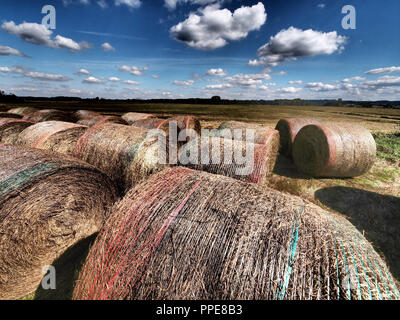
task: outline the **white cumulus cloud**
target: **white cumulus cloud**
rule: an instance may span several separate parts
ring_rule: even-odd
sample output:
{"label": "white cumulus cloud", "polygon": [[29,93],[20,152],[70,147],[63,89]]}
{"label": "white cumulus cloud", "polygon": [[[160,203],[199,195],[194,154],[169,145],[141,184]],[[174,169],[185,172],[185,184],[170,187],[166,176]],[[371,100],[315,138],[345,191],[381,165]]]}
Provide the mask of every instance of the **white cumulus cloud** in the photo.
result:
{"label": "white cumulus cloud", "polygon": [[206,75],[211,76],[223,77],[227,75],[225,71],[221,68],[211,68],[213,69],[209,69],[206,73]]}
{"label": "white cumulus cloud", "polygon": [[0,55],[7,56],[11,55],[23,57],[28,57],[27,55],[16,49],[12,48],[8,46],[0,46]]}
{"label": "white cumulus cloud", "polygon": [[111,51],[115,51],[115,49],[110,43],[106,42],[101,45],[101,46],[103,50],[107,52]]}
{"label": "white cumulus cloud", "polygon": [[147,67],[143,67],[131,66],[124,65],[119,68],[119,71],[123,72],[127,72],[133,75],[138,76],[142,76],[144,71],[147,71],[148,69]]}

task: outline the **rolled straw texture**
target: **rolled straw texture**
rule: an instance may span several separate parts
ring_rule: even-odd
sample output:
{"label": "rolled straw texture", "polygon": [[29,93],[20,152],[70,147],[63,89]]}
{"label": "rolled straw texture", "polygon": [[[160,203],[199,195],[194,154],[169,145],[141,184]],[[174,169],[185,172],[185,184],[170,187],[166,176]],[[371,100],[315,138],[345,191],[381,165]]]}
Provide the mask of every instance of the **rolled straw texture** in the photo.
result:
{"label": "rolled straw texture", "polygon": [[81,271],[73,295],[74,299],[124,299],[147,300],[200,299],[224,300],[229,299],[399,299],[399,292],[385,263],[358,230],[345,219],[330,213],[297,197],[245,183],[226,177],[214,175],[181,167],[176,167],[161,172],[130,191],[115,207],[92,247]]}
{"label": "rolled straw texture", "polygon": [[18,119],[22,119],[22,116],[21,115],[8,112],[0,112],[0,118],[5,118]]}
{"label": "rolled straw texture", "polygon": [[68,249],[80,241],[97,232],[104,220],[108,215],[108,209],[117,199],[116,189],[110,179],[93,167],[78,160],[47,151],[0,144],[0,160],[2,164],[0,171],[0,299],[15,299],[20,298],[36,290],[40,283],[43,276],[42,271],[44,266],[50,265]]}
{"label": "rolled straw texture", "polygon": [[[254,124],[236,121],[228,121],[221,124],[218,129],[220,136],[225,136],[222,130],[230,130],[232,137],[237,140],[247,141],[249,137],[246,133],[246,129],[251,129],[254,133],[254,141],[248,141],[254,143],[261,144],[266,144],[270,143],[271,135],[276,135],[279,133],[272,129],[264,127]],[[232,131],[236,129],[240,129],[243,134],[234,136],[234,131]]]}
{"label": "rolled straw texture", "polygon": [[88,110],[79,110],[74,113],[75,118],[79,120],[89,119],[101,115],[97,112]]}
{"label": "rolled straw texture", "polygon": [[286,118],[278,121],[275,129],[279,131],[280,135],[280,153],[288,157],[292,157],[292,148],[295,138],[298,133],[304,126],[312,124],[319,124],[323,123],[318,119],[312,118]]}
{"label": "rolled straw texture", "polygon": [[76,123],[83,125],[88,126],[90,127],[100,123],[104,123],[106,122],[111,123],[115,123],[119,124],[128,125],[128,123],[120,117],[118,116],[106,116],[101,115],[87,119],[80,120]]}
{"label": "rolled straw texture", "polygon": [[[253,144],[249,142],[226,139],[215,137],[204,137],[190,141],[180,149],[179,160],[185,155],[185,161],[178,164],[194,169],[227,176],[250,183],[263,184],[272,173],[276,161],[279,145],[279,136],[275,135],[268,144]],[[187,162],[192,154],[194,161]]]}
{"label": "rolled straw texture", "polygon": [[43,109],[26,115],[22,118],[25,120],[37,122],[50,121],[58,121],[73,122],[77,121],[73,114],[68,113],[63,111],[52,109]]}
{"label": "rolled straw texture", "polygon": [[136,121],[143,120],[151,118],[155,118],[155,115],[151,114],[142,113],[130,112],[129,113],[125,113],[125,114],[121,117],[131,125]]}
{"label": "rolled straw texture", "polygon": [[8,111],[8,112],[21,115],[23,116],[28,114],[31,113],[38,111],[38,109],[31,107],[16,107],[18,108],[13,108],[9,110]]}
{"label": "rolled straw texture", "polygon": [[27,121],[18,119],[6,118],[0,118],[0,142],[6,144],[15,144],[17,141],[19,134],[25,129],[30,126],[34,124],[34,122]]}
{"label": "rolled straw texture", "polygon": [[155,172],[162,170],[165,165],[158,163],[163,154],[158,155],[159,145],[161,150],[165,152],[164,156],[167,157],[168,151],[166,141],[159,140],[157,145],[158,137],[148,138],[149,130],[117,124],[107,123],[101,123],[88,129],[80,139],[76,145],[73,155],[93,165],[101,170],[109,176],[118,186],[122,193],[123,192]]}
{"label": "rolled straw texture", "polygon": [[340,124],[330,123],[321,125],[309,125],[300,130],[296,137],[293,147],[293,158],[297,168],[301,171],[307,174],[318,177],[353,177],[361,175],[370,170],[374,163],[376,158],[376,144],[374,139],[369,131],[361,126],[350,124]]}
{"label": "rolled straw texture", "polygon": [[72,123],[57,121],[47,121],[45,122],[40,122],[29,127],[20,133],[17,143],[19,145],[48,150],[65,154],[72,155],[76,144],[80,138],[86,131],[88,127]]}
{"label": "rolled straw texture", "polygon": [[189,129],[193,129],[198,135],[201,133],[201,126],[200,122],[197,117],[191,116],[176,116],[168,119],[168,121],[176,121],[178,126],[179,130]]}

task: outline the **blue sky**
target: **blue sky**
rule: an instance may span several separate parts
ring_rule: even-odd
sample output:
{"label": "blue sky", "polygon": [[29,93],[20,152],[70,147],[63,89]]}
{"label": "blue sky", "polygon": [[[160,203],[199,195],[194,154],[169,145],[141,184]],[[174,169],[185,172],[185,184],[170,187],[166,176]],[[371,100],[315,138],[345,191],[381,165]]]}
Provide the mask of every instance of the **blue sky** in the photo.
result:
{"label": "blue sky", "polygon": [[[230,99],[321,98],[339,98],[361,100],[400,100],[400,2],[396,0],[367,0],[350,1],[330,0],[277,0],[261,1],[215,0],[83,0],[11,1],[3,0],[0,5],[0,89],[20,95],[47,96],[65,95],[70,96],[116,98],[183,98],[194,97],[207,98],[217,94]],[[342,7],[349,4],[356,9],[356,29],[342,29]],[[53,5],[56,10],[56,30],[48,30],[41,23],[44,16],[41,12],[43,5]]]}

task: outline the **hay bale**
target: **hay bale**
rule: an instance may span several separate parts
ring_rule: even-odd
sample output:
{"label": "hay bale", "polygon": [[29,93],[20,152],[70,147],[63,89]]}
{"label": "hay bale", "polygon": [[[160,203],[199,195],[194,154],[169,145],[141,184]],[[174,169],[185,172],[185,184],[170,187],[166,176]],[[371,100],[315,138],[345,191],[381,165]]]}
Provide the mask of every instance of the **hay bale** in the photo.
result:
{"label": "hay bale", "polygon": [[17,114],[24,116],[31,113],[38,111],[38,109],[31,107],[16,107],[18,108],[13,108],[7,111],[10,113]]}
{"label": "hay bale", "polygon": [[89,119],[101,115],[97,112],[88,110],[79,110],[74,113],[75,118],[79,120]]}
{"label": "hay bale", "polygon": [[[168,156],[168,149],[165,141],[160,140],[157,146],[158,137],[148,137],[149,131],[145,129],[136,127],[110,123],[101,123],[88,129],[86,133],[82,136],[76,145],[73,155],[93,165],[101,170],[105,173],[114,181],[115,181],[121,192],[123,192],[155,172],[160,171],[165,165],[159,163],[159,158]],[[166,154],[157,155],[158,145]]]}
{"label": "hay bale", "polygon": [[247,142],[221,138],[217,137],[203,137],[191,141],[183,146],[180,150],[178,158],[179,164],[194,169],[231,177],[240,180],[251,183],[263,184],[272,173],[276,161],[279,145],[279,135],[274,135],[268,144],[255,144]]}
{"label": "hay bale", "polygon": [[321,124],[320,120],[313,118],[286,118],[278,121],[275,129],[279,131],[280,135],[280,153],[288,157],[292,157],[292,148],[295,138],[298,133],[304,126],[312,124]]}
{"label": "hay bale", "polygon": [[17,119],[22,119],[22,116],[21,115],[7,112],[0,112],[0,118],[4,118]]}
{"label": "hay bale", "polygon": [[126,114],[122,115],[122,118],[131,125],[136,121],[143,120],[151,118],[155,118],[156,116],[152,114],[140,113],[132,112],[128,112],[130,113],[124,113]]}
{"label": "hay bale", "polygon": [[19,134],[25,129],[35,123],[19,119],[5,118],[0,118],[0,142],[6,144],[15,144],[17,141]]}
{"label": "hay bale", "polygon": [[128,123],[120,117],[118,116],[109,116],[99,115],[91,118],[79,120],[77,123],[83,125],[88,126],[90,127],[100,123],[106,123],[104,122],[111,123],[115,123],[119,124],[128,125]]}
{"label": "hay bale", "polygon": [[168,119],[168,121],[176,121],[178,127],[180,131],[186,129],[192,129],[198,134],[202,133],[201,132],[201,126],[200,122],[197,117],[191,116],[176,116]]}
{"label": "hay bale", "polygon": [[50,265],[69,248],[85,238],[97,232],[108,214],[108,209],[117,198],[116,190],[110,179],[91,166],[80,161],[48,151],[7,145],[0,147],[0,157],[2,164],[0,171],[0,299],[15,299],[20,298],[34,291],[40,283],[43,276],[42,271],[44,266]]}
{"label": "hay bale", "polygon": [[169,132],[169,126],[168,119],[162,119],[154,117],[153,118],[139,119],[141,120],[134,121],[131,125],[135,127],[149,129],[160,129],[167,133]]}
{"label": "hay bale", "polygon": [[81,271],[73,295],[73,299],[120,299],[151,300],[200,299],[205,300],[282,299],[397,299],[400,294],[386,265],[373,248],[353,225],[343,218],[332,214],[299,198],[267,188],[263,191],[260,187],[225,177],[178,167],[161,172],[130,191],[115,207],[92,247]]}
{"label": "hay bale", "polygon": [[86,132],[87,128],[86,126],[65,122],[56,121],[48,121],[44,122],[40,122],[29,127],[20,133],[16,144],[41,149],[49,150],[69,155],[73,155],[74,148],[80,137]]}
{"label": "hay bale", "polygon": [[[246,135],[246,129],[253,130],[254,134],[254,139],[253,143],[260,144],[266,144],[270,143],[271,136],[279,134],[276,131],[270,128],[263,127],[256,124],[242,122],[236,121],[228,121],[221,124],[218,129],[217,136],[222,136],[226,137],[223,130],[230,130],[231,134],[234,139],[239,140],[245,141],[249,139],[248,135]],[[234,129],[238,130],[239,129],[243,131],[241,135],[234,136]]]}
{"label": "hay bale", "polygon": [[44,109],[25,115],[23,118],[23,120],[31,121],[35,122],[54,121],[76,122],[76,118],[71,114],[63,111],[52,109]]}
{"label": "hay bale", "polygon": [[297,168],[304,173],[318,177],[353,177],[361,175],[370,170],[374,163],[376,158],[376,144],[374,139],[369,131],[361,126],[350,124],[340,124],[331,123],[320,125],[309,125],[300,130],[295,139],[293,146],[293,158]]}

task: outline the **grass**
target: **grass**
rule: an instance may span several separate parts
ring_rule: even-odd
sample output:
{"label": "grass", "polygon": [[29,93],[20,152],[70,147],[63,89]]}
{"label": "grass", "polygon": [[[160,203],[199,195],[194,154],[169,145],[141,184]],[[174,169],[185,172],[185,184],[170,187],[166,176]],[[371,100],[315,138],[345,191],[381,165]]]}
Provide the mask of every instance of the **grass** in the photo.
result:
{"label": "grass", "polygon": [[391,134],[379,133],[374,134],[374,137],[377,144],[377,156],[382,159],[384,159],[390,162],[395,163],[400,162],[400,131]]}

